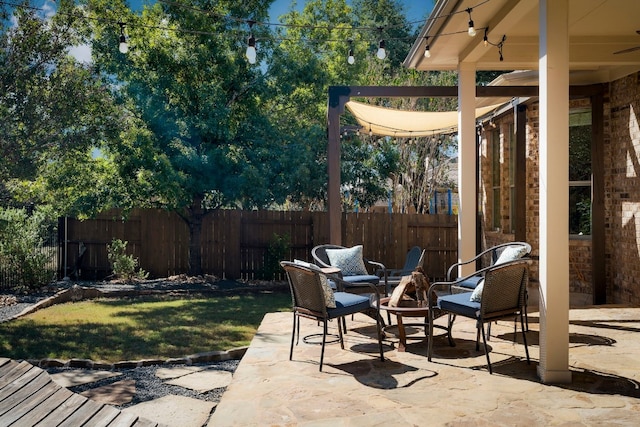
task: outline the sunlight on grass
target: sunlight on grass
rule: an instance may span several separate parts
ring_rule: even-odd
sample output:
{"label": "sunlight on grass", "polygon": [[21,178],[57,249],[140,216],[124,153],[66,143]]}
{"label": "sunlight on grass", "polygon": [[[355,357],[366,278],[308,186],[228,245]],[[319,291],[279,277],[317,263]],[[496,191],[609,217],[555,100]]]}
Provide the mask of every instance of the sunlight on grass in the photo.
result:
{"label": "sunlight on grass", "polygon": [[291,296],[285,293],[272,293],[204,298],[204,297],[176,299],[157,297],[122,299],[101,299],[56,305],[14,321],[3,323],[0,329],[0,353],[4,358],[25,359],[56,358],[60,359],[81,358],[110,362],[139,359],[180,357],[205,351],[222,350],[248,345],[266,312],[291,311]]}

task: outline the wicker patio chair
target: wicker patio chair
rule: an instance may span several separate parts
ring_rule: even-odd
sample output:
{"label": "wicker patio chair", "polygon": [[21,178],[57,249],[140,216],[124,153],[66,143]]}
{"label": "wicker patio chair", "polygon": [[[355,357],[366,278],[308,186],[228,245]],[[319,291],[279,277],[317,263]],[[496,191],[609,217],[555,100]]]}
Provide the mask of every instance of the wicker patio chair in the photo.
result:
{"label": "wicker patio chair", "polygon": [[[450,293],[449,295],[439,296],[436,302],[432,296],[433,292],[429,292],[430,306],[438,307],[443,312],[449,314],[448,328],[448,335],[451,343],[452,339],[451,329],[456,316],[460,316],[475,319],[477,323],[476,350],[479,350],[479,339],[482,334],[488,369],[491,374],[492,370],[484,324],[503,319],[516,319],[520,317],[522,335],[528,364],[530,361],[524,323],[525,301],[525,295],[529,274],[529,260],[515,260],[509,262],[488,267],[485,269],[480,301],[471,300],[473,292]],[[451,292],[465,277],[453,282],[437,282],[431,285],[430,289],[435,292],[445,290]],[[428,360],[431,361],[433,352],[433,319],[430,315],[430,331],[428,341]]]}
{"label": "wicker patio chair", "polygon": [[[488,256],[491,260],[489,266],[495,265],[508,262],[519,259],[529,259],[532,248],[529,243],[516,241],[517,242],[509,242],[501,244],[488,248],[469,260],[456,263],[449,267],[447,274],[447,281],[451,281],[456,280],[454,275],[457,275],[458,266],[470,264],[483,259]],[[482,282],[484,269],[482,269],[477,272],[467,277],[459,282],[456,287],[463,291],[474,291],[480,282]],[[528,311],[527,307],[528,299],[528,294],[525,288],[525,306],[524,310],[526,330],[529,331]]]}
{"label": "wicker patio chair", "polygon": [[[343,328],[340,324],[340,320],[344,321],[345,316],[361,312],[368,314],[375,319],[377,328],[376,333],[379,347],[380,359],[384,361],[383,351],[381,338],[382,334],[381,320],[379,312],[380,302],[379,294],[375,286],[371,285],[371,292],[375,297],[375,303],[367,296],[350,293],[342,291],[333,292],[327,282],[325,274],[314,265],[307,266],[292,262],[282,261],[281,266],[285,269],[292,294],[293,310],[293,325],[290,352],[290,360],[292,360],[294,344],[299,342],[300,324],[300,317],[312,319],[322,323],[323,327],[322,338],[322,345],[319,368],[322,372],[325,345],[327,341],[328,327],[328,320],[338,319],[338,341],[344,350]],[[340,290],[351,285],[338,280]],[[371,316],[371,310],[376,312]]]}
{"label": "wicker patio chair", "polygon": [[[340,269],[339,278],[347,282],[354,284],[371,284],[379,288],[379,291],[385,295],[388,295],[390,291],[386,278],[386,267],[382,263],[366,259],[362,255],[362,246],[359,245],[349,248],[337,245],[326,244],[315,246],[311,253],[315,263],[322,268],[335,267]],[[363,288],[351,287],[349,292],[370,292],[370,288],[366,286]],[[367,270],[367,266],[374,268],[383,274],[379,275],[371,273]],[[341,253],[345,255],[337,262],[332,262],[332,256],[335,261]],[[382,277],[382,283],[380,283]]]}

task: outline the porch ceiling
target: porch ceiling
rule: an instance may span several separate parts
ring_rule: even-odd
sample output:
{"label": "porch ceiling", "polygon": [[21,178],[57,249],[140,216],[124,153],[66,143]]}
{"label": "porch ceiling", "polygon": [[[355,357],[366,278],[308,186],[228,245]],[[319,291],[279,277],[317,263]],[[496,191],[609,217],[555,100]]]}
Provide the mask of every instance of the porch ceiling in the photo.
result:
{"label": "porch ceiling", "polygon": [[[539,1],[535,0],[439,0],[431,13],[404,62],[405,66],[422,70],[456,70],[460,62],[475,63],[478,70],[534,70],[538,68],[539,53],[538,42],[539,29],[538,18]],[[569,0],[570,69],[572,74],[572,82],[576,84],[587,84],[607,82],[640,70],[640,36],[636,31],[640,30],[640,1],[620,0]],[[489,43],[497,44],[506,36],[503,48],[504,61],[500,61],[499,47],[483,44],[484,27],[488,27],[487,34]],[[467,8],[472,8],[471,14],[477,33],[474,38],[467,34],[469,16]],[[424,57],[428,36],[431,58]],[[639,49],[624,53],[616,52],[639,47]]]}

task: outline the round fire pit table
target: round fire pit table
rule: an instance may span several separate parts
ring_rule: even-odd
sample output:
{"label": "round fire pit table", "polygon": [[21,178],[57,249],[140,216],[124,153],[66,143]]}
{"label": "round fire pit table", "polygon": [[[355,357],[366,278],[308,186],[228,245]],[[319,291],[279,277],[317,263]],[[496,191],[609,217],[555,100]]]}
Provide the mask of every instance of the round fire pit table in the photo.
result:
{"label": "round fire pit table", "polygon": [[[424,333],[427,337],[429,323],[428,319],[429,313],[429,307],[423,307],[418,305],[419,302],[415,300],[401,300],[398,306],[393,307],[388,305],[391,297],[380,298],[380,309],[396,315],[397,325],[390,325],[383,328],[384,332],[387,333],[389,328],[393,327],[397,327],[398,333],[397,335],[399,340],[397,351],[402,352],[406,351],[407,336],[405,326],[421,327],[424,328]],[[424,318],[424,321],[420,323],[403,323],[403,317],[420,317]],[[445,327],[438,325],[433,326],[445,330],[447,329]]]}

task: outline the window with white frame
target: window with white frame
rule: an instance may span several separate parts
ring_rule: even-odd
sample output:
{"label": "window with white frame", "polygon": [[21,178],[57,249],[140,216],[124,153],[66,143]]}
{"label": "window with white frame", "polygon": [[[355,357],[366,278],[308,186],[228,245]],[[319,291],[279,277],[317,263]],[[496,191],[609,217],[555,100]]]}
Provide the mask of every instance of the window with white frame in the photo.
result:
{"label": "window with white frame", "polygon": [[592,139],[591,114],[591,108],[583,108],[570,110],[569,127],[569,235],[591,235],[591,179],[592,175],[591,162],[591,143]]}
{"label": "window with white frame", "polygon": [[515,233],[516,221],[516,204],[515,206],[516,196],[515,194],[516,188],[515,184],[516,180],[516,158],[517,160],[516,151],[516,140],[514,132],[514,124],[510,123],[508,127],[508,136],[507,136],[509,147],[509,233]]}
{"label": "window with white frame", "polygon": [[494,129],[491,133],[491,149],[492,193],[492,228],[495,230],[499,230],[501,226],[501,177],[500,134],[499,129]]}

